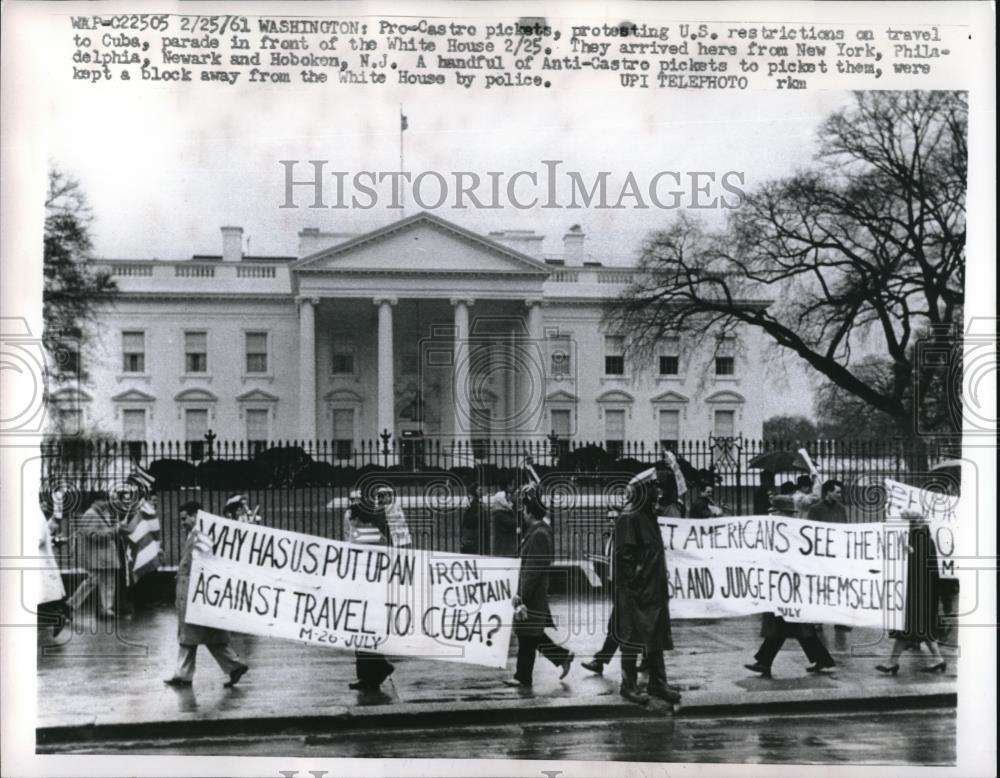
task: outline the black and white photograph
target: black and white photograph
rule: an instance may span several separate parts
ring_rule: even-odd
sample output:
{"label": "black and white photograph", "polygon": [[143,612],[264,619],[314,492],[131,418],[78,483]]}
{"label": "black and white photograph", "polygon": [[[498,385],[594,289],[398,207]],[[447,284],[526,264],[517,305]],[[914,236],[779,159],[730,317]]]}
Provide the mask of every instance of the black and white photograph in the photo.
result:
{"label": "black and white photograph", "polygon": [[699,775],[830,774],[996,775],[996,411],[994,6],[983,3],[426,3],[55,3],[11,0],[3,6],[2,315],[0,319],[4,775]]}

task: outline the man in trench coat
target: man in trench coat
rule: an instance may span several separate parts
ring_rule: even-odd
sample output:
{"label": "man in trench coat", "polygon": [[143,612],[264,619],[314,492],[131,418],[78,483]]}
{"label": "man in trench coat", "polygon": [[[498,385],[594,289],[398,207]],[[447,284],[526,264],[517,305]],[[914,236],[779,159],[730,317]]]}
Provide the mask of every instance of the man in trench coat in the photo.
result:
{"label": "man in trench coat", "polygon": [[228,688],[234,686],[249,669],[238,657],[229,645],[231,635],[224,630],[187,623],[185,619],[188,592],[194,548],[198,540],[196,525],[197,512],[202,508],[197,501],[190,501],[181,506],[179,514],[183,527],[187,534],[176,576],[175,599],[178,618],[178,632],[179,652],[176,673],[163,683],[177,687],[191,686],[196,666],[197,646],[205,645],[222,670],[229,676],[229,681],[223,685]]}
{"label": "man in trench coat", "polygon": [[655,472],[651,470],[636,477],[629,485],[627,494],[628,502],[615,527],[615,597],[614,632],[621,649],[622,680],[620,692],[624,698],[640,704],[648,702],[649,697],[637,687],[637,656],[645,649],[649,677],[648,694],[673,703],[680,701],[680,694],[668,686],[665,669],[663,651],[673,649],[668,597],[665,554],[656,514],[658,491],[655,481]]}
{"label": "man in trench coat", "polygon": [[119,536],[127,532],[124,522],[119,521],[119,516],[109,500],[97,499],[73,523],[73,543],[76,563],[87,572],[87,576],[74,592],[69,601],[70,608],[76,612],[92,593],[96,594],[98,616],[108,619],[116,617],[116,607],[123,602],[118,579],[122,566],[121,541]]}

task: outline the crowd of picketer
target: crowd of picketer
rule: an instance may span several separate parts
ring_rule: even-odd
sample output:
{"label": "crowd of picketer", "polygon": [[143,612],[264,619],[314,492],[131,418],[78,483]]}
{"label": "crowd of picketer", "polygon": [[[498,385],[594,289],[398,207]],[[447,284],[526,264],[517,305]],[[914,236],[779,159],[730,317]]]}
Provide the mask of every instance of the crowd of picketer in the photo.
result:
{"label": "crowd of picketer", "polygon": [[[681,701],[681,690],[668,682],[664,653],[673,649],[667,580],[667,559],[657,520],[661,516],[711,518],[725,513],[712,497],[712,480],[695,484],[690,509],[684,506],[685,481],[675,463],[667,461],[636,475],[626,486],[622,509],[609,513],[610,529],[607,553],[613,601],[604,644],[595,656],[580,667],[599,675],[620,651],[621,695],[632,703],[647,704],[652,696],[673,704]],[[140,467],[129,477],[128,492],[97,500],[73,522],[72,535],[76,560],[87,575],[68,598],[53,551],[53,540],[62,538],[61,513],[57,506],[48,522],[40,511],[40,553],[46,561],[39,603],[39,616],[58,634],[93,594],[99,618],[113,619],[128,603],[121,591],[145,565],[154,569],[160,560],[143,561],[151,538],[159,534],[154,479]],[[559,669],[561,679],[569,675],[576,655],[546,634],[555,624],[549,605],[549,572],[555,556],[551,519],[536,478],[519,489],[510,488],[484,499],[472,494],[463,521],[462,552],[478,552],[478,535],[470,530],[480,520],[483,501],[510,511],[518,528],[516,549],[492,548],[493,555],[520,557],[521,564],[513,611],[517,649],[514,675],[501,683],[526,690],[532,686],[535,660],[539,654]],[[937,644],[939,590],[935,546],[922,516],[913,513],[909,544],[906,624],[896,637],[888,663],[876,665],[880,672],[896,675],[902,650],[925,642],[934,662],[922,670],[939,673],[947,669]],[[232,650],[228,631],[188,623],[185,618],[190,570],[195,551],[208,548],[195,526],[200,503],[189,501],[180,506],[178,517],[186,533],[176,577],[175,592],[179,649],[175,671],[164,683],[178,688],[192,685],[198,646],[206,646],[227,677],[226,687],[236,685],[249,669]],[[755,516],[766,513],[831,522],[847,522],[839,480],[822,481],[815,472],[776,489],[764,479],[755,501]],[[369,496],[353,490],[345,517],[345,541],[355,544],[409,546],[410,540],[405,519],[390,489],[381,488]],[[773,614],[764,614],[761,632],[764,640],[747,669],[769,679],[773,661],[787,638],[796,638],[810,663],[806,672],[823,674],[837,665],[821,638],[821,625],[787,621]],[[374,651],[355,650],[356,679],[347,685],[358,692],[377,691],[396,669],[386,656]],[[233,495],[225,505],[223,516],[238,521],[260,522],[242,495]],[[839,643],[850,628],[835,626]],[[647,675],[645,689],[639,686],[639,673]]]}

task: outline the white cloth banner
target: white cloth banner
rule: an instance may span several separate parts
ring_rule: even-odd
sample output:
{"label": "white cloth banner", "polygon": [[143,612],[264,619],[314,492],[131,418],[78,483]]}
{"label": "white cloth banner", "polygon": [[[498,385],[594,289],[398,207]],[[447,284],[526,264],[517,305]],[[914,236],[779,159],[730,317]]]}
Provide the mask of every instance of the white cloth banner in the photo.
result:
{"label": "white cloth banner", "polygon": [[956,578],[954,560],[957,532],[957,509],[959,496],[926,490],[886,478],[885,485],[887,495],[886,512],[887,520],[900,520],[903,512],[917,512],[926,517],[937,550],[939,573],[941,577]]}
{"label": "white cloth banner", "polygon": [[683,519],[662,517],[658,519],[666,554],[671,617],[676,618],[719,618],[771,612],[793,622],[825,623],[893,629],[904,628],[908,528],[881,524],[838,524],[772,516],[751,516],[710,519]]}
{"label": "white cloth banner", "polygon": [[277,637],[328,646],[485,665],[498,668],[506,666],[520,562],[516,559],[484,557],[337,542],[315,536],[233,521],[199,511],[196,523],[200,538],[193,560],[187,599],[187,622],[267,637]]}

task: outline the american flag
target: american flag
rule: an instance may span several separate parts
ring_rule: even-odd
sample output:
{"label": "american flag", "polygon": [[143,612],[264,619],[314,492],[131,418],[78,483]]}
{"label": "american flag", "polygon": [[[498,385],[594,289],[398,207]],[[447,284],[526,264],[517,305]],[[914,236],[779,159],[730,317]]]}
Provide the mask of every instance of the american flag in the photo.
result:
{"label": "american flag", "polygon": [[[159,569],[161,554],[161,528],[156,509],[148,499],[144,499],[135,513],[129,520],[127,526],[128,534],[126,543],[127,571],[130,586],[148,574]],[[151,492],[155,482],[155,477],[138,465],[129,476],[129,480],[136,484],[147,493]]]}
{"label": "american flag", "polygon": [[155,509],[147,500],[128,522],[127,551],[129,562],[131,583],[135,583],[148,574],[157,570],[160,564],[161,548],[161,527]]}

